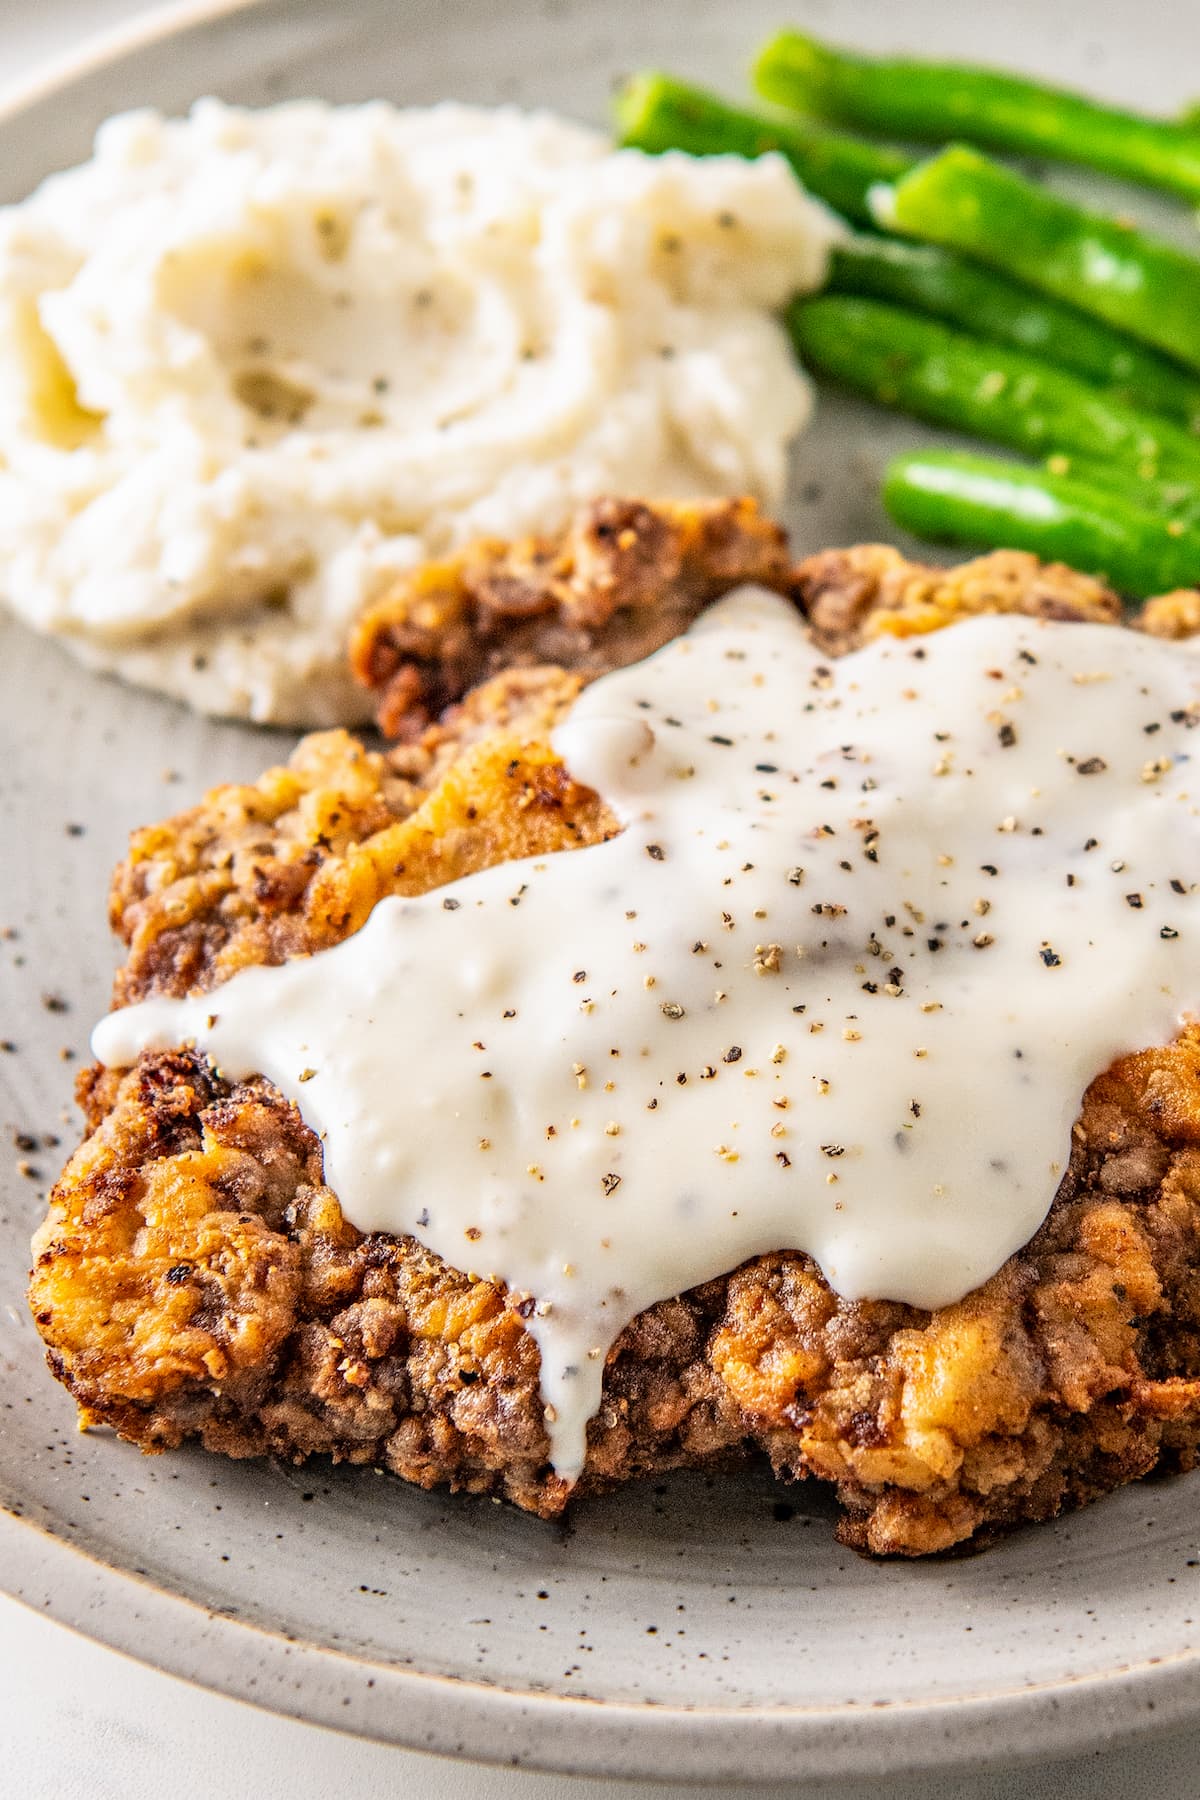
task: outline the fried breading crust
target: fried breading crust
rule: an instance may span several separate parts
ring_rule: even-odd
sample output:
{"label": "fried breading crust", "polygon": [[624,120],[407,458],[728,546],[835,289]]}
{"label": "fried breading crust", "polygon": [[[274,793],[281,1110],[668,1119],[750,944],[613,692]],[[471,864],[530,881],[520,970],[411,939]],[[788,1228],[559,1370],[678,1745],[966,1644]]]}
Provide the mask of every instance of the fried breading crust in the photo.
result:
{"label": "fried breading crust", "polygon": [[129,856],[114,874],[109,901],[110,922],[129,952],[114,981],[114,1006],[163,992],[179,994],[211,988],[245,965],[273,964],[330,946],[357,931],[384,894],[414,894],[495,863],[604,837],[617,823],[594,793],[575,784],[549,749],[545,733],[568,708],[583,683],[558,670],[529,670],[498,677],[475,692],[417,745],[376,754],[343,730],[304,737],[289,763],[251,784],[220,787],[187,813],[132,834]]}
{"label": "fried breading crust", "polygon": [[1121,619],[1121,601],[1107,586],[1062,564],[1045,564],[1029,553],[1005,550],[990,553],[949,569],[911,562],[891,545],[871,544],[817,553],[797,565],[792,588],[809,618],[815,639],[831,655],[843,654],[878,636],[915,636],[979,614],[1016,613],[1052,620],[1115,623]]}
{"label": "fried breading crust", "polygon": [[[961,1304],[936,1311],[839,1299],[807,1256],[781,1251],[648,1310],[622,1333],[608,1364],[602,1410],[592,1423],[581,1495],[673,1466],[722,1463],[762,1448],[783,1477],[819,1476],[837,1483],[844,1541],[879,1554],[921,1555],[1023,1520],[1044,1519],[1170,1461],[1193,1464],[1200,1417],[1200,1032],[1167,1049],[1125,1058],[1090,1088],[1076,1133],[1070,1170],[1047,1220],[1029,1246]],[[504,1289],[452,1270],[412,1239],[356,1232],[322,1182],[320,1145],[293,1107],[263,1081],[229,1085],[194,1053],[147,1056],[133,1072],[84,1078],[91,1134],[64,1174],[37,1242],[31,1302],[54,1367],[90,1422],[104,1422],[150,1451],[196,1436],[215,1451],[376,1462],[417,1483],[497,1492],[548,1518],[563,1509],[569,1491],[550,1471],[538,1389],[538,1352]]]}
{"label": "fried breading crust", "polygon": [[[519,541],[480,540],[453,559],[406,574],[361,617],[352,636],[351,661],[359,680],[379,694],[378,724],[386,736],[412,743],[445,707],[496,670],[551,664],[590,678],[641,659],[686,628],[703,606],[741,583],[757,583],[795,598],[809,614],[818,643],[837,655],[882,632],[909,636],[979,612],[1018,611],[1046,618],[1116,621],[1122,612],[1118,597],[1096,579],[1017,551],[994,552],[949,570],[910,562],[890,545],[867,545],[820,553],[795,566],[789,561],[784,534],[750,500],[653,504],[608,497],[579,512],[559,533]],[[1147,627],[1166,635],[1188,635],[1187,606],[1195,616],[1195,593],[1150,603]]]}
{"label": "fried breading crust", "polygon": [[[1168,1463],[1191,1466],[1200,1426],[1200,1030],[1167,1048],[1125,1058],[1093,1084],[1084,1100],[1067,1175],[1039,1234],[984,1287],[940,1312],[839,1299],[807,1256],[785,1249],[644,1312],[613,1349],[579,1494],[680,1465],[718,1465],[764,1450],[781,1475],[836,1483],[843,1541],[878,1554],[922,1555],[1058,1512]],[[129,1073],[93,1070],[80,1082],[89,1133],[58,1184],[37,1240],[29,1298],[52,1365],[91,1422],[105,1422],[150,1451],[193,1437],[231,1455],[330,1456],[380,1464],[418,1483],[500,1493],[548,1517],[569,1497],[548,1466],[535,1345],[505,1290],[451,1269],[412,1239],[357,1233],[322,1182],[321,1149],[290,1103],[263,1081],[227,1084],[194,1052],[146,1057]],[[219,789],[191,813],[137,835],[113,886],[113,920],[131,950],[116,997],[208,990],[237,968],[333,943],[358,928],[382,893],[414,893],[504,858],[598,841],[617,827],[598,797],[572,783],[545,740],[582,678],[538,669],[489,683],[415,746],[381,757],[340,732],[305,739],[291,765],[248,787]],[[1113,619],[1117,603],[1098,584],[1010,555],[933,573],[871,546],[802,563],[794,583],[830,653],[881,629],[923,630],[982,609]]]}
{"label": "fried breading crust", "polygon": [[384,735],[410,740],[476,683],[501,670],[548,664],[594,676],[642,659],[685,630],[704,605],[740,584],[752,582],[787,592],[791,573],[785,535],[750,499],[653,503],[609,497],[582,509],[562,531],[513,543],[485,539],[446,562],[430,564],[402,578],[363,615],[351,639],[351,663],[360,680],[380,694],[378,720]]}

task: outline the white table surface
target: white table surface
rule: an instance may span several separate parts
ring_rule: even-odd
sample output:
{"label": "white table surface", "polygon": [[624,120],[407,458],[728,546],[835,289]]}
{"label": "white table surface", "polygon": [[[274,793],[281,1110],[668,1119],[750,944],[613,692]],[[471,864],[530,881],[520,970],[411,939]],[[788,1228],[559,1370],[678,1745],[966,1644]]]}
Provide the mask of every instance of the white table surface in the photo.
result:
{"label": "white table surface", "polygon": [[[342,1790],[359,1800],[664,1800],[681,1792],[667,1785],[614,1783],[483,1769],[367,1743],[262,1713],[142,1667],[0,1597],[0,1795],[5,1800],[207,1800],[323,1800]],[[803,1790],[810,1800],[976,1800],[1156,1800],[1195,1800],[1200,1791],[1199,1731],[1146,1742],[1132,1749],[1017,1771]],[[145,0],[0,0],[0,87],[93,34],[150,9]],[[796,1788],[758,1789],[759,1800],[779,1800]]]}

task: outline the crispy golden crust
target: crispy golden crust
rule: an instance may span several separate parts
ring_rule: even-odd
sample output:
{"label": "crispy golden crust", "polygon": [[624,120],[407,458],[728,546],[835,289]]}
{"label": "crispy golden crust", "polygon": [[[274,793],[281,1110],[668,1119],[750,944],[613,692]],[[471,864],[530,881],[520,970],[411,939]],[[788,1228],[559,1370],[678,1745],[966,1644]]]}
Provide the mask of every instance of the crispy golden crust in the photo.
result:
{"label": "crispy golden crust", "polygon": [[409,740],[475,684],[500,670],[550,664],[592,676],[642,659],[684,630],[704,605],[741,583],[753,582],[788,592],[790,570],[784,533],[748,499],[681,503],[605,498],[584,509],[561,532],[510,543],[490,539],[473,545],[450,561],[428,565],[398,581],[359,621],[351,641],[351,662],[360,680],[379,694],[378,723],[386,735]]}
{"label": "crispy golden crust", "polygon": [[1138,618],[1139,627],[1152,635],[1173,640],[1181,640],[1200,634],[1200,588],[1175,591],[1147,601]]}
{"label": "crispy golden crust", "polygon": [[797,565],[793,589],[809,617],[816,640],[832,655],[840,655],[879,635],[911,636],[935,630],[964,618],[986,613],[1018,613],[1046,619],[1114,623],[1121,619],[1121,604],[1116,594],[1095,579],[1060,564],[1045,564],[1026,552],[996,551],[949,569],[910,562],[892,546],[873,544],[817,553]]}
{"label": "crispy golden crust", "polygon": [[[879,1554],[921,1555],[1058,1512],[1168,1463],[1192,1464],[1200,1427],[1200,1031],[1169,1048],[1124,1059],[1088,1090],[1063,1186],[1040,1233],[982,1289],[934,1315],[892,1304],[841,1301],[807,1257],[784,1250],[646,1311],[614,1347],[580,1493],[679,1465],[727,1463],[761,1448],[784,1476],[836,1482],[845,1541]],[[93,1071],[80,1084],[90,1133],[64,1173],[36,1241],[30,1300],[53,1367],[90,1418],[153,1450],[193,1437],[232,1455],[321,1453],[383,1465],[416,1482],[496,1492],[549,1517],[568,1496],[547,1466],[535,1347],[506,1292],[448,1267],[413,1240],[357,1233],[322,1183],[320,1148],[289,1103],[261,1080],[230,1086],[194,1053],[147,1057],[129,1074]],[[583,677],[541,668],[490,682],[413,747],[380,757],[340,732],[307,738],[290,765],[250,787],[220,789],[189,814],[137,835],[113,888],[113,920],[130,948],[117,999],[211,988],[245,963],[274,961],[348,936],[385,892],[416,892],[506,857],[594,842],[616,828],[599,797],[572,784],[545,739]],[[1113,619],[1116,601],[1093,582],[1010,555],[935,574],[873,547],[808,560],[796,584],[830,653],[881,629],[924,630],[979,609]]]}
{"label": "crispy golden crust", "polygon": [[114,981],[114,1005],[125,1005],[154,993],[182,994],[210,988],[248,964],[272,964],[326,947],[356,932],[379,899],[388,894],[414,894],[497,862],[597,839],[617,826],[595,794],[576,785],[550,751],[545,734],[579,691],[580,679],[554,670],[530,670],[488,682],[414,747],[374,754],[343,730],[317,733],[303,739],[289,763],[250,785],[218,787],[191,811],[133,834],[128,859],[114,872],[109,919],[129,952]]}
{"label": "crispy golden crust", "polygon": [[[844,1541],[880,1554],[922,1554],[1081,1502],[1146,1473],[1164,1458],[1191,1466],[1200,1417],[1200,1033],[1164,1050],[1127,1058],[1091,1087],[1068,1174],[1048,1220],[1026,1249],[961,1304],[936,1312],[838,1299],[805,1255],[767,1255],[635,1319],[615,1346],[579,1492],[594,1492],[643,1473],[767,1452],[782,1476],[819,1476],[838,1484]],[[92,1133],[65,1172],[37,1241],[30,1300],[54,1367],[92,1422],[106,1422],[149,1451],[195,1436],[229,1455],[322,1453],[385,1466],[413,1481],[500,1493],[547,1517],[561,1511],[568,1493],[547,1467],[535,1348],[505,1291],[449,1268],[411,1239],[356,1233],[321,1180],[320,1147],[292,1106],[261,1081],[229,1086],[192,1054],[147,1057],[132,1073],[84,1081]]]}

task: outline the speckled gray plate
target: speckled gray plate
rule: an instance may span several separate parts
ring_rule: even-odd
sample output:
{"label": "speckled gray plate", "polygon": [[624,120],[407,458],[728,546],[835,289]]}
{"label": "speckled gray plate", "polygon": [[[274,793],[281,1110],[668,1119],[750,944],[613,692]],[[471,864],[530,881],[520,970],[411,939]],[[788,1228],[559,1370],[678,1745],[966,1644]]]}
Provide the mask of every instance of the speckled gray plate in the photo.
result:
{"label": "speckled gray plate", "polygon": [[[70,1063],[104,1004],[111,954],[103,922],[104,881],[130,827],[183,805],[214,779],[251,776],[288,747],[281,737],[213,725],[80,672],[58,652],[10,625],[0,634],[0,1016],[0,1583],[29,1603],[168,1670],[297,1716],[410,1745],[564,1770],[713,1780],[820,1777],[1064,1753],[1200,1714],[1200,1476],[1134,1488],[1063,1524],[1018,1536],[977,1560],[874,1567],[836,1549],[821,1502],[756,1474],[718,1483],[687,1477],[583,1507],[567,1528],[547,1527],[500,1506],[423,1494],[375,1473],[228,1464],[193,1452],[148,1459],[104,1434],[77,1436],[71,1402],[47,1375],[23,1299],[28,1240],[65,1141],[74,1139]],[[1194,2],[909,0],[903,8],[875,1],[525,0],[267,0],[260,5],[191,6],[32,87],[0,116],[0,198],[16,198],[44,173],[85,153],[93,126],[108,112],[145,101],[178,110],[205,90],[255,104],[289,95],[538,101],[599,120],[613,75],[651,61],[734,89],[752,43],[784,13],[867,45],[892,43],[1020,63],[1157,106],[1181,99],[1200,45]],[[915,435],[904,424],[827,401],[798,461],[791,521],[801,548],[882,534],[873,481],[884,453]]]}

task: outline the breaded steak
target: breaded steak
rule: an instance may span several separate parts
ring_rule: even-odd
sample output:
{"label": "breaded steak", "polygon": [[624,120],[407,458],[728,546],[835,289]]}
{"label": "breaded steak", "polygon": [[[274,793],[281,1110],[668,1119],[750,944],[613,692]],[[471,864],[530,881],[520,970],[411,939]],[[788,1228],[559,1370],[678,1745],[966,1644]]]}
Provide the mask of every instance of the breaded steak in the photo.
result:
{"label": "breaded steak", "polygon": [[443,563],[432,563],[401,579],[364,614],[351,637],[351,663],[360,680],[379,693],[379,724],[387,736],[410,739],[476,684],[501,670],[553,666],[589,677],[641,660],[684,631],[703,607],[743,582],[787,592],[792,575],[785,535],[750,499],[685,503],[605,498],[584,509],[558,533],[516,541],[483,540]]}
{"label": "breaded steak", "polygon": [[[1190,1467],[1200,1443],[1200,1028],[1166,1048],[1124,1057],[1083,1095],[1068,1170],[1042,1229],[988,1282],[958,1304],[931,1313],[895,1303],[843,1301],[808,1257],[784,1247],[639,1315],[613,1346],[578,1495],[681,1466],[723,1466],[764,1451],[782,1476],[835,1482],[844,1542],[880,1554],[921,1555],[1055,1514],[1164,1465]],[[80,1083],[88,1134],[58,1183],[36,1242],[29,1299],[53,1369],[77,1398],[84,1421],[107,1424],[150,1451],[193,1437],[231,1455],[322,1455],[380,1465],[418,1483],[499,1493],[546,1517],[562,1511],[570,1492],[550,1468],[539,1391],[539,1357],[518,1303],[502,1287],[451,1268],[411,1238],[357,1232],[323,1182],[321,1147],[294,1107],[265,1081],[227,1082],[195,1051],[144,1056],[131,1072],[92,1070]],[[252,786],[218,789],[190,813],[138,833],[113,883],[112,922],[128,947],[115,1001],[211,990],[237,968],[318,950],[356,931],[382,895],[420,892],[503,859],[594,843],[618,829],[600,796],[572,782],[546,735],[595,666],[528,667],[492,678],[413,742],[381,755],[337,731],[306,738],[290,763]],[[875,633],[931,631],[979,610],[1118,621],[1118,601],[1097,582],[1006,553],[950,571],[921,569],[877,546],[777,566],[772,584],[793,594],[831,655]],[[1168,633],[1187,629],[1187,597],[1170,597],[1150,616]],[[685,509],[638,507],[638,515],[679,531]],[[711,569],[707,597],[751,576]],[[493,546],[477,553],[476,574],[508,554]],[[489,620],[485,661],[503,651]],[[603,655],[629,661],[615,636]],[[650,647],[640,620],[636,656]]]}

